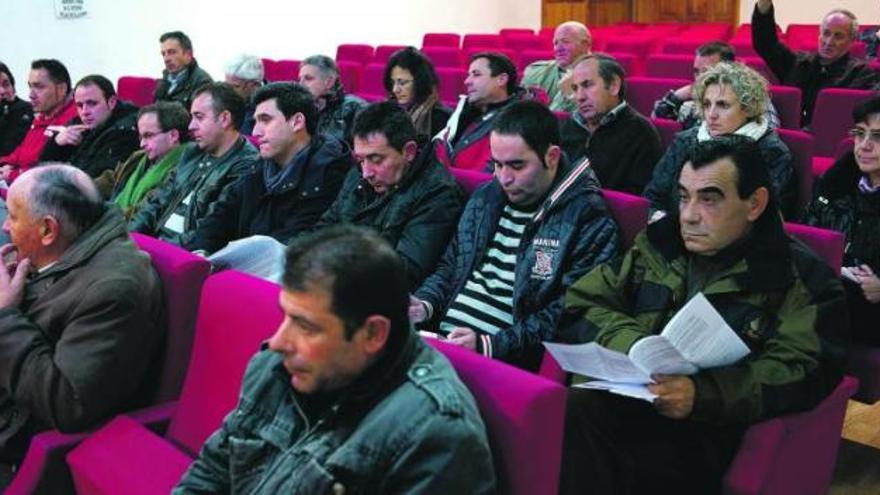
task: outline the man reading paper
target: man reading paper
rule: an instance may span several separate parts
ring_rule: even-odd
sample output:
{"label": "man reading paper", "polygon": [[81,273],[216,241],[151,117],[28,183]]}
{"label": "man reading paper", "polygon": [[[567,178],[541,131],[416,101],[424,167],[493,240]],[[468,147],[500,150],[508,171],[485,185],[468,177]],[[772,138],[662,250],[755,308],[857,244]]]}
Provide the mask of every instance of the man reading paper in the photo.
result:
{"label": "man reading paper", "polygon": [[802,244],[785,236],[766,169],[754,141],[731,135],[697,145],[679,177],[679,212],[649,225],[622,259],[597,267],[571,287],[566,297],[567,312],[583,314],[581,321],[561,333],[569,342],[595,342],[606,348],[625,353],[642,338],[660,333],[669,319],[693,296],[702,292],[751,352],[733,364],[704,368],[691,375],[654,375],[648,390],[657,396],[652,403],[593,390],[571,388],[568,396],[561,493],[647,493],[659,486],[677,493],[719,493],[722,478],[748,425],[766,418],[812,408],[828,394],[840,380],[845,343],[836,329],[843,328],[847,316],[842,287],[830,269]]}

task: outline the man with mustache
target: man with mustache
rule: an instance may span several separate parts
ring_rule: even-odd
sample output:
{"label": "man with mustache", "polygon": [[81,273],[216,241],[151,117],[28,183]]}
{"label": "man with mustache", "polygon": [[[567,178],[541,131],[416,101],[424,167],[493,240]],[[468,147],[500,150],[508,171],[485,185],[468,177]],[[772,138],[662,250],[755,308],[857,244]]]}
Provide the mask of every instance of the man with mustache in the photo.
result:
{"label": "man with mustache", "polygon": [[768,173],[756,143],[745,136],[725,136],[699,143],[680,173],[678,211],[650,224],[623,257],[594,269],[570,288],[566,296],[566,311],[583,314],[580,324],[566,329],[560,339],[571,342],[594,342],[609,349],[625,353],[642,338],[660,333],[666,324],[690,298],[702,292],[751,352],[734,364],[699,370],[693,375],[655,375],[647,389],[656,396],[653,403],[600,391],[571,388],[568,395],[561,493],[651,493],[658,486],[676,493],[721,493],[721,481],[748,425],[769,418],[815,407],[839,382],[845,357],[847,310],[843,288],[830,267],[807,247],[785,235]]}

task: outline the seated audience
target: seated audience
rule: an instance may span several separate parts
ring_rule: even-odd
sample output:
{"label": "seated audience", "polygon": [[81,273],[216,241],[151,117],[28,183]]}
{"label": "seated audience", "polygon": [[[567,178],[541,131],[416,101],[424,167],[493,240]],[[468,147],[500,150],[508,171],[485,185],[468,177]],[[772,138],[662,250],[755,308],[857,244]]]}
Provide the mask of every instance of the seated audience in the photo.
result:
{"label": "seated audience", "polygon": [[223,247],[230,241],[256,235],[267,235],[284,244],[298,234],[312,229],[315,223],[334,201],[346,175],[352,167],[351,149],[345,142],[331,135],[316,134],[317,114],[313,98],[307,89],[296,83],[274,83],[258,90],[254,98],[256,106],[254,135],[258,140],[261,160],[257,163],[255,171],[224,190],[190,239],[182,245],[188,249],[210,253]]}
{"label": "seated audience", "polygon": [[406,110],[412,120],[418,133],[431,138],[441,131],[446,125],[452,112],[440,102],[438,90],[439,81],[433,65],[429,59],[418,50],[412,47],[408,47],[394,53],[387,62],[384,77],[384,86],[391,100],[395,101]]}
{"label": "seated audience", "polygon": [[502,54],[490,52],[475,53],[471,58],[465,83],[467,94],[460,97],[458,104],[444,129],[434,137],[436,158],[446,166],[487,172],[492,170],[489,143],[489,134],[495,119],[501,110],[517,101],[525,100],[526,92],[517,86],[517,69],[509,58]]}
{"label": "seated audience", "polygon": [[771,0],[757,0],[752,17],[752,41],[755,51],[760,55],[782,84],[799,87],[802,91],[802,126],[809,126],[817,95],[821,89],[832,87],[870,89],[878,83],[878,76],[865,62],[850,55],[849,51],[857,37],[857,20],[852,12],[839,8],[831,10],[821,21],[817,52],[795,52],[779,41],[776,31],[775,11]]}
{"label": "seated audience", "polygon": [[265,347],[252,358],[244,375],[239,403],[217,431],[211,435],[173,493],[386,493],[495,494],[494,467],[485,428],[472,395],[460,380],[448,360],[410,331],[406,310],[408,285],[405,269],[392,247],[374,232],[351,226],[337,226],[296,240],[287,252],[279,303],[286,316]]}
{"label": "seated audience", "polygon": [[771,178],[774,195],[786,215],[792,215],[796,193],[791,153],[766,120],[767,82],[760,74],[740,63],[719,63],[700,76],[695,83],[694,96],[702,116],[701,124],[678,134],[672,144],[654,168],[651,180],[644,191],[644,196],[650,200],[652,211],[675,211],[678,202],[677,177],[696,143],[704,142],[726,134],[737,134],[756,140]]}
{"label": "seated audience", "polygon": [[18,97],[16,93],[15,79],[11,71],[4,63],[0,62],[0,157],[9,154],[20,144],[31,125],[33,118],[33,110],[31,104]]}
{"label": "seated audience", "polygon": [[583,324],[562,338],[575,342],[594,341],[605,348],[625,353],[642,338],[660,333],[664,326],[691,297],[702,292],[751,352],[733,364],[698,370],[694,375],[654,375],[648,390],[657,397],[651,402],[588,389],[570,388],[568,394],[560,493],[653,493],[660,486],[671,493],[721,493],[721,481],[748,425],[776,416],[814,408],[840,381],[846,345],[841,328],[847,317],[843,289],[826,263],[801,243],[785,236],[767,169],[756,144],[743,136],[730,136],[699,143],[678,178],[679,209],[648,226],[622,260],[598,266],[571,287],[566,297],[566,311],[583,312]]}
{"label": "seated audience", "polygon": [[251,135],[255,124],[254,116],[255,106],[253,95],[264,83],[264,69],[262,61],[259,57],[251,55],[241,54],[227,64],[225,74],[225,82],[233,87],[246,103],[245,116],[240,131],[243,135]]}
{"label": "seated audience", "polygon": [[843,277],[851,319],[853,340],[858,343],[873,346],[880,346],[880,279],[877,275],[880,271],[880,98],[875,97],[854,108],[853,114],[855,125],[850,132],[855,141],[853,151],[845,154],[822,177],[816,185],[814,197],[805,214],[804,224],[841,231],[846,237],[843,265],[848,276]]}
{"label": "seated audience", "polygon": [[299,82],[309,90],[313,95],[319,114],[316,134],[330,134],[349,143],[352,143],[352,128],[354,119],[357,112],[367,105],[366,101],[354,95],[346,93],[343,87],[338,66],[332,58],[322,55],[313,55],[303,60],[300,67]]}
{"label": "seated audience", "polygon": [[49,140],[57,131],[58,126],[62,126],[76,116],[76,108],[71,93],[72,88],[69,73],[62,63],[53,59],[39,59],[32,62],[28,80],[33,111],[36,115],[29,129],[20,143],[10,154],[0,157],[0,179],[10,183],[20,174],[33,166],[39,161],[41,153]]}
{"label": "seated audience", "polygon": [[591,166],[602,187],[639,195],[650,179],[653,168],[663,153],[661,138],[653,125],[626,102],[626,84],[624,70],[614,58],[603,54],[592,54],[583,57],[572,64],[569,75],[564,79],[571,87],[577,108],[561,125],[562,148],[574,163],[588,157]]}
{"label": "seated audience", "polygon": [[338,197],[318,223],[318,227],[336,224],[354,224],[373,228],[394,247],[400,256],[405,267],[409,289],[414,290],[435,267],[454,229],[463,204],[462,194],[450,172],[434,160],[429,144],[420,145],[412,121],[403,109],[393,102],[373,103],[359,113],[354,123],[354,157],[358,166],[349,171]]}
{"label": "seated audience", "polygon": [[567,162],[559,146],[559,133],[556,118],[551,111],[538,102],[520,102],[507,107],[494,122],[490,140],[496,179],[482,186],[473,193],[458,224],[457,230],[436,270],[414,294],[410,308],[411,319],[431,329],[438,329],[448,342],[528,368],[536,368],[543,350],[540,342],[554,339],[557,321],[562,312],[564,289],[596,265],[612,259],[618,252],[617,229],[604,202],[595,176],[586,162],[575,166]]}
{"label": "seated audience", "polygon": [[[693,99],[693,84],[688,84],[675,90],[671,90],[661,99],[656,101],[653,108],[652,117],[678,121],[685,130],[700,124],[701,118],[696,103]],[[710,41],[697,48],[693,66],[694,80],[719,62],[733,62],[735,58],[735,48],[728,43],[723,41]],[[771,128],[780,128],[779,118],[770,99],[767,103],[768,112],[767,118]]]}
{"label": "seated audience", "polygon": [[3,227],[13,241],[0,249],[0,255],[17,259],[0,272],[0,379],[4,384],[0,392],[0,462],[10,464],[20,463],[34,433],[52,428],[67,432],[83,431],[130,408],[144,405],[156,386],[160,353],[165,331],[162,285],[147,256],[131,242],[118,208],[105,204],[90,178],[76,167],[47,164],[22,174],[8,191],[9,216]]}
{"label": "seated audience", "polygon": [[199,66],[193,54],[193,46],[189,37],[181,31],[165,32],[159,39],[161,46],[161,53],[165,67],[163,71],[162,78],[156,88],[154,96],[154,101],[179,101],[186,109],[191,106],[196,90],[207,84],[213,82],[211,76]]}
{"label": "seated audience", "polygon": [[195,142],[186,145],[179,162],[171,171],[156,193],[148,198],[129,222],[129,230],[140,232],[183,246],[191,240],[199,224],[207,215],[210,207],[216,202],[224,188],[252,171],[257,157],[256,150],[239,132],[244,113],[244,102],[231,86],[225,83],[210,83],[195,92],[191,110],[192,117],[189,130]]}
{"label": "seated audience", "polygon": [[592,43],[592,37],[586,26],[579,22],[573,21],[568,21],[559,25],[554,32],[553,40],[554,52],[554,60],[537,61],[532,63],[523,70],[522,86],[526,88],[537,86],[544,90],[548,97],[551,110],[571,112],[576,109],[575,102],[566,96],[566,92],[561,90],[560,85],[572,63],[583,56],[591,53]]}
{"label": "seated audience", "polygon": [[127,221],[131,219],[145,201],[156,192],[179,162],[184,150],[182,143],[188,140],[189,113],[177,102],[158,102],[140,109],[138,113],[137,123],[141,149],[133,153],[113,169],[104,171],[95,181],[104,199],[110,200],[121,208]]}
{"label": "seated audience", "polygon": [[40,156],[40,161],[64,161],[80,168],[92,177],[96,177],[105,171],[113,168],[138,148],[137,113],[138,109],[131,103],[118,100],[113,84],[102,75],[90,75],[81,79],[74,88],[74,100],[78,115],[59,129],[53,140],[47,144]]}

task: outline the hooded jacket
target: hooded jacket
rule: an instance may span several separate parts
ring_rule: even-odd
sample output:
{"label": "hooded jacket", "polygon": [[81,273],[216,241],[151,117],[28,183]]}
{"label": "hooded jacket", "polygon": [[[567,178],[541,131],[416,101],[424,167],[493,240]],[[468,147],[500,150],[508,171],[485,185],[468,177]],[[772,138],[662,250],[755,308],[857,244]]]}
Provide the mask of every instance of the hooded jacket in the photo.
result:
{"label": "hooded jacket", "polygon": [[[558,319],[563,309],[563,296],[566,288],[596,265],[608,261],[618,254],[619,246],[618,230],[604,202],[595,176],[586,162],[576,166],[561,163],[555,180],[545,200],[523,233],[516,254],[516,268],[513,298],[513,326],[492,335],[482,335],[478,341],[478,350],[488,356],[506,360],[527,368],[536,367],[542,351],[541,341],[554,341]],[[479,267],[493,238],[507,198],[499,183],[494,180],[477,189],[470,198],[458,223],[457,229],[436,270],[413,295],[431,305],[432,313],[426,327],[437,326],[473,271]]]}
{"label": "hooded jacket", "polygon": [[199,225],[191,240],[183,244],[187,249],[213,252],[225,246],[228,242],[254,235],[269,235],[285,245],[295,235],[310,230],[318,219],[330,206],[336,198],[345,176],[352,167],[353,161],[350,148],[346,143],[330,135],[317,135],[312,137],[310,143],[293,157],[291,162],[280,168],[273,161],[265,159],[259,162],[255,171],[224,190],[209,210],[207,216]]}
{"label": "hooded jacket", "polygon": [[22,303],[0,310],[0,434],[0,450],[6,455],[26,448],[32,433],[49,428],[70,432],[81,431],[128,409],[145,404],[154,389],[158,374],[157,362],[165,332],[165,315],[160,281],[147,255],[137,249],[129,238],[119,209],[108,205],[102,217],[69,246],[54,265],[31,276],[26,283]]}

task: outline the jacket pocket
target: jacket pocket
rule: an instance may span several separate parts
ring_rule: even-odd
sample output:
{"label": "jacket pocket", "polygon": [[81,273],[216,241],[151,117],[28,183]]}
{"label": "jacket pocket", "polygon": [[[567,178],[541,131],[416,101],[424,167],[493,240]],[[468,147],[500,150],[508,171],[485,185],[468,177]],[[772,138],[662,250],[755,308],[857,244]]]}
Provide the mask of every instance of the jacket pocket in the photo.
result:
{"label": "jacket pocket", "polygon": [[229,445],[230,455],[229,457],[230,481],[233,493],[245,493],[251,491],[259,482],[269,461],[268,456],[268,449],[273,448],[266,441],[257,439],[234,437],[229,437]]}

